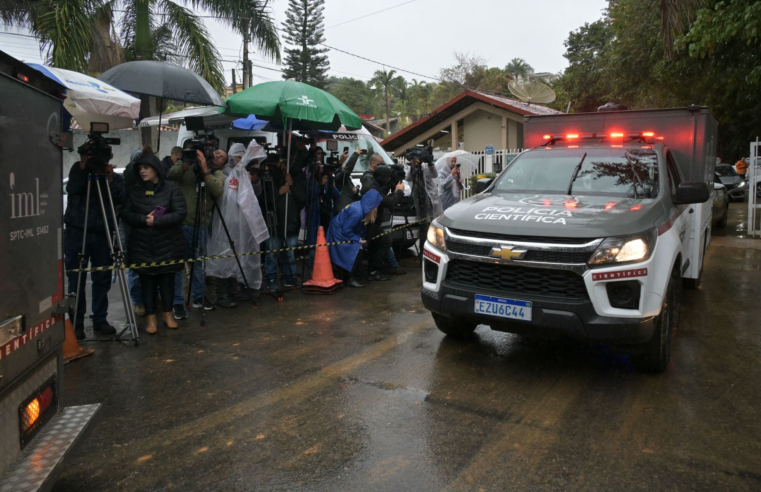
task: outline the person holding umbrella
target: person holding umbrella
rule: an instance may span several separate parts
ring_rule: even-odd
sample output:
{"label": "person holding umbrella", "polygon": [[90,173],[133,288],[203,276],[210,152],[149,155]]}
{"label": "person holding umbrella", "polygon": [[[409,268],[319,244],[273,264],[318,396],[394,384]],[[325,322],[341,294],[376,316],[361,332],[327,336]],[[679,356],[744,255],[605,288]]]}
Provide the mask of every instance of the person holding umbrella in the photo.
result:
{"label": "person holding umbrella", "polygon": [[444,211],[453,205],[459,202],[461,189],[464,182],[460,174],[460,166],[457,165],[457,157],[452,156],[447,161],[448,167],[441,169],[439,173],[439,181],[441,190],[440,195],[441,204]]}

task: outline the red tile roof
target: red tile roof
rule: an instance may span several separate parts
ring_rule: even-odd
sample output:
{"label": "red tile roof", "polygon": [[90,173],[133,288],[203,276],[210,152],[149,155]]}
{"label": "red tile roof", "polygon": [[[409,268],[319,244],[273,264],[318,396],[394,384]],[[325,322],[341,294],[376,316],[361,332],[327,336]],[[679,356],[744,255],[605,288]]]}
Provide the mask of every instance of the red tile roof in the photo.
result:
{"label": "red tile roof", "polygon": [[538,104],[530,104],[514,99],[493,95],[478,91],[466,90],[459,95],[421,119],[396,133],[385,140],[381,144],[386,150],[392,150],[407,141],[412,139],[452,116],[468,106],[476,102],[482,102],[523,116],[561,114],[561,112]]}

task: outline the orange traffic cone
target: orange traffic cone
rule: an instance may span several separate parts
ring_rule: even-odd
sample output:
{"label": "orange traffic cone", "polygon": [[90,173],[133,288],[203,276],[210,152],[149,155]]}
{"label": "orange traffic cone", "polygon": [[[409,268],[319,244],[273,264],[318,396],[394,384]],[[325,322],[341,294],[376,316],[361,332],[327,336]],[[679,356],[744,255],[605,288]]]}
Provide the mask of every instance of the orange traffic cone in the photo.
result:
{"label": "orange traffic cone", "polygon": [[[313,273],[311,280],[303,284],[303,292],[307,294],[322,294],[331,295],[339,291],[342,286],[342,281],[335,279],[333,272],[328,250],[328,246],[319,246],[316,249]],[[324,231],[321,225],[318,230],[317,244],[325,244],[326,242]]]}
{"label": "orange traffic cone", "polygon": [[64,356],[64,365],[74,360],[90,355],[94,353],[94,349],[88,348],[87,349],[80,347],[71,323],[67,316],[65,320],[65,339],[63,348]]}

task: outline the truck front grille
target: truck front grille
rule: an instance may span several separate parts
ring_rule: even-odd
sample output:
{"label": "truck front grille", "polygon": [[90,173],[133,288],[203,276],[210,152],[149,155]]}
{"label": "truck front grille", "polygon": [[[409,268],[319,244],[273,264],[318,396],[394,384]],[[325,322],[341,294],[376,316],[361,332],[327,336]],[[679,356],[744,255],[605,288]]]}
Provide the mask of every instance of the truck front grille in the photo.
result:
{"label": "truck front grille", "polygon": [[507,294],[561,298],[566,299],[590,299],[583,278],[579,275],[570,271],[485,263],[460,260],[453,260],[448,265],[446,280],[449,284],[476,290],[481,289]]}
{"label": "truck front grille", "polygon": [[[523,260],[524,261],[551,263],[576,264],[585,264],[589,259],[592,253],[590,252],[571,252],[551,251],[529,250]],[[455,253],[465,254],[474,256],[487,257],[491,257],[492,246],[447,241],[446,246],[448,251]]]}
{"label": "truck front grille", "polygon": [[591,238],[545,237],[533,236],[513,235],[487,232],[459,230],[460,229],[446,228],[450,233],[460,236],[483,239],[504,241],[511,242],[529,242],[547,244],[557,244],[580,245],[589,243],[596,240]]}

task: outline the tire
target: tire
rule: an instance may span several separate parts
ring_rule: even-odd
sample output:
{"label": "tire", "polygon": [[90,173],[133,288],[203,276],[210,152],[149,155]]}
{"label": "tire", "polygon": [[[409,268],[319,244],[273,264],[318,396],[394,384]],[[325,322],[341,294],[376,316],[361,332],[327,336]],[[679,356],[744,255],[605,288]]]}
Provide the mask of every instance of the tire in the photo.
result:
{"label": "tire", "polygon": [[438,329],[443,333],[452,338],[462,339],[470,337],[477,327],[477,324],[451,318],[448,318],[432,313],[435,322]]}
{"label": "tire", "polygon": [[660,373],[666,370],[669,365],[674,333],[680,320],[681,302],[678,285],[678,277],[672,274],[667,290],[666,296],[661,313],[656,320],[656,329],[650,341],[645,344],[640,353],[630,356],[636,369],[645,372]]}

